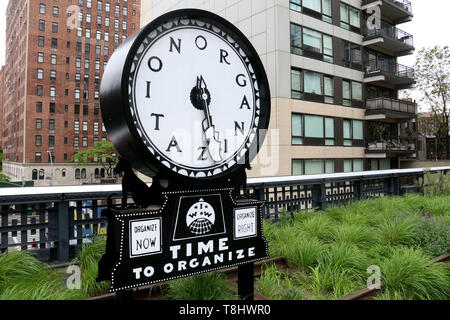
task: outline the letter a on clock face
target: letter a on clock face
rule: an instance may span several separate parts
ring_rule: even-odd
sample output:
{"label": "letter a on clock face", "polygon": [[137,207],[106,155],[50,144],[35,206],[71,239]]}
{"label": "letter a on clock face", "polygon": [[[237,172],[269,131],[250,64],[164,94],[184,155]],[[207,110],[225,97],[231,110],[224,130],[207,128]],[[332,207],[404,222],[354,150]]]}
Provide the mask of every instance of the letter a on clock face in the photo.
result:
{"label": "letter a on clock face", "polygon": [[216,177],[254,157],[258,149],[258,137],[261,138],[261,129],[267,129],[270,109],[270,95],[264,70],[256,52],[246,38],[230,24],[216,23],[214,19],[203,19],[180,15],[163,21],[138,40],[137,50],[132,54],[128,80],[128,97],[132,120],[138,134],[151,154],[160,164],[180,175],[196,178]]}

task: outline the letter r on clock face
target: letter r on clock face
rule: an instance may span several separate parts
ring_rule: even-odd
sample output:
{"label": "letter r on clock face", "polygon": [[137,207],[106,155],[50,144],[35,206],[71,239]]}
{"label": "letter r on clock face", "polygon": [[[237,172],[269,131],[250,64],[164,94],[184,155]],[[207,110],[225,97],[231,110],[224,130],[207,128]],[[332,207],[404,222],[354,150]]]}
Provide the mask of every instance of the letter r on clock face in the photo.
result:
{"label": "letter r on clock face", "polygon": [[136,117],[136,123],[151,152],[170,168],[176,167],[178,172],[187,175],[191,172],[209,171],[213,175],[221,173],[244,156],[249,146],[256,137],[255,131],[258,126],[259,116],[258,110],[260,102],[253,67],[237,40],[207,24],[172,26],[154,38],[150,38],[142,44],[142,50],[136,55],[130,78],[131,104]]}

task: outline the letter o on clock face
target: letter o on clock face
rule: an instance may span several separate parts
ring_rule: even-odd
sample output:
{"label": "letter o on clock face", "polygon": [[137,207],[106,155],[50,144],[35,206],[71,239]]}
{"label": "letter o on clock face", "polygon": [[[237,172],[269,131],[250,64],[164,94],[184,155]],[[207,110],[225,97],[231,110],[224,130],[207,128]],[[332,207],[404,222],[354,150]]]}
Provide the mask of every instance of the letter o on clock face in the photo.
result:
{"label": "letter o on clock face", "polygon": [[186,9],[171,12],[158,18],[117,48],[110,60],[104,74],[101,92],[102,115],[110,138],[120,153],[145,173],[152,175],[160,171],[197,179],[210,179],[226,175],[254,159],[263,141],[270,119],[270,92],[264,68],[254,48],[242,33],[230,23],[216,15],[202,10]]}

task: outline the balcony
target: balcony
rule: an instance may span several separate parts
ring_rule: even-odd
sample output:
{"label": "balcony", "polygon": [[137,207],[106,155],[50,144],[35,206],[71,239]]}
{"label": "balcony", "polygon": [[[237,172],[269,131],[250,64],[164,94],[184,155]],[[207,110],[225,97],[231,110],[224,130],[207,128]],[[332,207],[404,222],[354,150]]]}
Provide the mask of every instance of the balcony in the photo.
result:
{"label": "balcony", "polygon": [[391,137],[387,136],[383,137],[377,141],[372,142],[368,142],[366,152],[367,158],[386,158],[388,154],[401,155],[408,157],[415,157],[417,150],[417,141],[415,138],[405,137]]}
{"label": "balcony", "polygon": [[407,120],[416,118],[418,112],[417,103],[408,101],[380,97],[366,100],[366,120],[379,120],[386,119]]}
{"label": "balcony", "polygon": [[363,45],[371,49],[378,51],[382,51],[389,52],[393,56],[398,57],[406,55],[412,54],[414,50],[414,45],[413,36],[408,33],[404,31],[399,29],[392,25],[382,21],[379,29],[375,28],[370,30],[366,25],[364,31],[364,40]]}
{"label": "balcony", "polygon": [[364,83],[369,83],[382,86],[392,87],[398,90],[411,88],[415,84],[414,75],[414,69],[397,63],[391,62],[384,60],[370,60],[366,65],[365,70]]}
{"label": "balcony", "polygon": [[372,7],[376,6],[380,6],[381,12],[382,17],[386,18],[392,21],[393,24],[398,24],[406,22],[411,21],[413,16],[411,2],[407,0],[362,0],[362,10],[366,10]]}

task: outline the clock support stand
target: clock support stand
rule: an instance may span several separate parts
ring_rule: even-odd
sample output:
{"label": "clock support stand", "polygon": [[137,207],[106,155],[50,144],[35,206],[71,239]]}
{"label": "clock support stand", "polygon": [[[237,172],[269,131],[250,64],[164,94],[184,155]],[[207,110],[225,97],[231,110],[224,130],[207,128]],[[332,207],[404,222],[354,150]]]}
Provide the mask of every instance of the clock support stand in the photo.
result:
{"label": "clock support stand", "polygon": [[[241,300],[254,300],[254,262],[268,258],[267,244],[262,233],[262,207],[265,202],[240,195],[240,190],[246,188],[246,170],[250,166],[244,166],[225,178],[212,181],[188,181],[161,174],[154,178],[154,187],[150,188],[136,177],[130,170],[122,170],[130,164],[121,158],[115,172],[124,172],[122,207],[115,207],[109,198],[108,208],[101,213],[108,218],[107,250],[99,263],[99,273],[97,281],[112,281],[110,292],[117,292],[116,299],[133,299],[133,288],[149,285],[142,279],[154,272],[155,276],[148,279],[158,282],[238,266],[238,293]],[[194,260],[184,259],[194,267],[203,259],[203,266],[212,263],[212,259],[230,259],[224,263],[201,269],[193,269],[191,273],[177,275],[175,271],[170,271],[171,266],[183,267],[186,262],[174,261],[170,249],[188,246],[190,251],[199,242],[208,251],[208,255],[201,255]],[[148,231],[151,239],[160,239],[160,252],[148,252],[161,255],[161,259],[151,255],[143,256],[145,244],[140,239],[144,227],[149,231],[151,226],[156,226],[161,229],[161,233],[157,235]],[[129,206],[125,200],[130,192],[135,204]],[[195,217],[197,213],[204,214],[206,219],[192,220],[190,216]],[[197,205],[205,206],[205,212],[196,212]],[[132,246],[137,241],[143,246],[135,250]],[[238,229],[253,227],[254,233],[248,230],[242,231]],[[158,278],[165,272],[173,277]],[[139,275],[141,282],[132,277],[142,271]],[[181,249],[178,253],[178,258],[184,254]],[[135,233],[136,228],[140,228],[141,233]],[[160,265],[156,261],[166,261]],[[151,265],[151,269],[144,268]]]}

